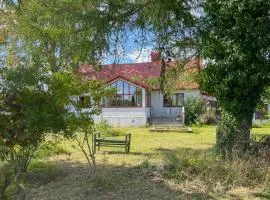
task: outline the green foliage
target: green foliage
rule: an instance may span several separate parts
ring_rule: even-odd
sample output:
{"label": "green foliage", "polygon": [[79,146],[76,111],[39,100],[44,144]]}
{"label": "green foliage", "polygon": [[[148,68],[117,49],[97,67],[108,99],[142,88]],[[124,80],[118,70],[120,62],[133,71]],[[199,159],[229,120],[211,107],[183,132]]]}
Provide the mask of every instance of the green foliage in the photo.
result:
{"label": "green foliage", "polygon": [[189,125],[190,124],[195,124],[200,123],[200,116],[205,113],[205,105],[203,101],[199,99],[194,97],[189,97],[191,98],[187,98],[184,103],[185,111],[185,124]]}
{"label": "green foliage", "polygon": [[237,120],[231,115],[225,112],[223,112],[222,115],[222,119],[216,131],[216,144],[217,150],[222,156],[224,159],[225,157],[229,160],[232,160],[233,148],[237,139],[237,135],[239,131],[239,130],[237,127]]}
{"label": "green foliage", "polygon": [[[89,127],[93,121],[92,116],[100,113],[99,103],[104,94],[106,94],[106,89],[103,83],[98,81],[82,81],[81,78],[71,73],[63,71],[59,71],[52,74],[48,68],[39,66],[38,64],[27,60],[23,63],[13,66],[6,65],[1,71],[1,86],[0,107],[1,111],[0,115],[1,119],[0,124],[0,151],[1,159],[7,161],[12,169],[17,178],[16,183],[19,193],[23,195],[23,188],[21,184],[24,176],[33,157],[42,157],[57,153],[63,152],[63,149],[54,149],[49,151],[42,146],[36,154],[34,154],[47,135],[61,135],[68,138],[73,137],[75,132],[84,126],[84,128]],[[90,112],[84,113],[80,106],[76,96],[86,93],[91,93]]]}
{"label": "green foliage", "polygon": [[217,118],[216,113],[209,111],[207,111],[201,115],[200,118],[200,123],[205,125],[216,124],[217,122]]}
{"label": "green foliage", "polygon": [[[54,84],[59,81],[54,75],[50,81],[47,74],[46,76],[46,71],[39,69],[34,66],[30,67],[19,66],[11,69],[7,68],[4,69],[2,74],[1,95],[1,102],[0,106],[2,111],[0,124],[1,130],[1,134],[0,138],[7,146],[12,147],[16,145],[24,146],[29,145],[35,145],[43,140],[45,132],[52,132],[56,133],[65,129],[65,119],[64,117],[67,112],[64,106],[67,101],[68,96],[61,95],[61,101],[59,98],[59,93],[57,96],[56,93],[61,90],[53,90]],[[48,91],[43,87],[48,86]]]}
{"label": "green foliage", "polygon": [[[10,21],[11,26],[5,26],[14,39],[19,38],[27,43],[28,50],[37,58],[41,58],[43,63],[47,63],[52,71],[55,72],[62,68],[77,69],[80,63],[97,64],[102,56],[110,54],[114,55],[117,62],[119,50],[124,51],[123,47],[132,40],[137,44],[138,48],[147,46],[149,42],[157,47],[180,46],[177,42],[186,36],[192,35],[192,25],[197,21],[191,11],[196,7],[194,0],[184,0],[180,1],[170,0],[165,1],[163,0],[152,1],[148,0],[124,1],[84,0],[54,0],[50,1],[42,0],[37,1],[33,0],[30,1],[24,1],[20,5],[9,3],[12,1],[6,1],[6,12],[4,13],[5,21]],[[136,33],[136,37],[133,36],[132,32]],[[150,35],[151,39],[146,36]]]}
{"label": "green foliage", "polygon": [[[226,112],[235,119],[238,132],[233,133],[238,135],[235,139],[235,144],[231,146],[244,152],[250,135],[249,131],[254,111],[257,105],[260,101],[265,88],[270,84],[270,76],[269,47],[270,43],[269,20],[269,13],[270,5],[269,1],[253,0],[242,1],[238,0],[219,1],[215,0],[205,0],[204,5],[205,17],[202,25],[201,40],[201,50],[203,57],[208,60],[206,67],[202,74],[201,85],[203,90],[216,97],[222,108],[223,112]],[[229,137],[230,134],[223,134]]]}
{"label": "green foliage", "polygon": [[151,165],[149,161],[150,160],[144,160],[140,165],[141,168],[144,169],[149,169]]}
{"label": "green foliage", "polygon": [[7,197],[7,193],[6,191],[8,187],[12,184],[14,177],[12,171],[12,169],[10,167],[7,163],[1,163],[0,161],[0,199],[5,199]]}
{"label": "green foliage", "polygon": [[68,155],[71,153],[68,151],[57,143],[58,142],[48,141],[44,141],[39,147],[35,153],[34,156],[35,159],[42,159],[57,155],[66,154],[64,155]]}
{"label": "green foliage", "polygon": [[121,136],[125,135],[124,131],[123,131],[119,129],[115,129],[110,126],[107,121],[102,121],[96,124],[95,125],[96,131],[100,133],[102,137],[103,136],[108,137]]}

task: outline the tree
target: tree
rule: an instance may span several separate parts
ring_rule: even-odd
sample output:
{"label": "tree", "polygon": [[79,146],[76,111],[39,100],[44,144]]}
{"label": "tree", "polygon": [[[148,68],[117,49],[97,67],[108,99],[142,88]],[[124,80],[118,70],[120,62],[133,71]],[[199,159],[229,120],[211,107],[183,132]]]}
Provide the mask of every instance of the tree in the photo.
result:
{"label": "tree", "polygon": [[253,114],[266,86],[270,85],[270,61],[269,57],[270,49],[270,21],[269,17],[270,1],[252,0],[229,0],[225,1],[213,0],[206,0],[204,3],[204,9],[205,15],[202,26],[201,39],[201,53],[208,61],[205,68],[201,82],[202,88],[207,92],[217,98],[222,108],[222,120],[217,132],[217,143],[219,148],[228,159],[232,159],[233,149],[243,153],[248,149],[250,137],[250,131]]}
{"label": "tree", "polygon": [[92,81],[88,82],[81,83],[79,82],[76,88],[85,88],[79,92],[82,92],[78,95],[82,95],[82,102],[78,101],[78,96],[73,96],[70,101],[69,106],[72,111],[67,119],[67,124],[69,129],[72,133],[73,137],[72,138],[77,142],[77,146],[72,146],[82,152],[86,159],[90,167],[90,171],[95,174],[96,170],[95,152],[93,148],[93,137],[95,133],[95,123],[94,118],[100,114],[102,110],[101,109],[100,102],[103,100],[101,99],[115,93],[114,89],[106,88],[103,82],[99,81]]}
{"label": "tree", "polygon": [[[111,0],[107,1],[101,0],[56,0],[48,1],[44,0],[16,1],[5,0],[8,10],[16,14],[11,15],[5,14],[6,20],[11,18],[10,23],[17,21],[12,26],[13,31],[10,33],[16,33],[18,38],[24,41],[36,51],[36,54],[44,54],[48,55],[43,60],[51,65],[52,71],[56,71],[64,66],[76,69],[80,63],[97,64],[104,55],[111,54],[115,56],[119,56],[119,52],[124,51],[123,46],[133,40],[141,49],[150,43],[160,49],[177,46],[176,41],[183,38],[184,36],[191,35],[195,18],[190,11],[195,8],[193,0],[183,0],[179,1],[171,0],[159,0],[155,1],[147,0],[124,1],[116,0]],[[151,35],[151,39],[147,38]]]}
{"label": "tree", "polygon": [[[74,126],[81,128],[82,119],[77,117],[77,113],[73,112],[68,105],[78,105],[78,101],[70,97],[73,96],[78,96],[84,93],[91,93],[92,98],[95,106],[91,111],[91,115],[85,115],[84,125],[93,122],[89,118],[100,110],[96,108],[106,90],[102,82],[96,81],[84,81],[79,77],[71,73],[65,72],[57,72],[51,75],[47,68],[43,68],[30,62],[21,64],[11,68],[7,67],[1,69],[1,82],[0,87],[1,91],[0,102],[0,158],[8,163],[9,167],[13,172],[14,176],[14,182],[17,186],[22,200],[25,198],[24,190],[21,183],[35,152],[39,146],[46,138],[47,134],[60,134],[67,138],[74,137]],[[78,124],[70,124],[71,119],[77,119]]]}

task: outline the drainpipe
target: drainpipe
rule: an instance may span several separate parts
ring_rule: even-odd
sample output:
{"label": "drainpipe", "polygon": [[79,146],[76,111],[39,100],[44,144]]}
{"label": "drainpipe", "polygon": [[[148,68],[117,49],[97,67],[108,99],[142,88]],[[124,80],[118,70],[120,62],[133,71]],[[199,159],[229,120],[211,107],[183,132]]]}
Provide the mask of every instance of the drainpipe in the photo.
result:
{"label": "drainpipe", "polygon": [[182,110],[182,120],[184,126],[185,123],[185,107],[183,105]]}
{"label": "drainpipe", "polygon": [[142,107],[144,107],[145,109],[146,105],[145,99],[146,97],[146,93],[144,87],[142,90]]}

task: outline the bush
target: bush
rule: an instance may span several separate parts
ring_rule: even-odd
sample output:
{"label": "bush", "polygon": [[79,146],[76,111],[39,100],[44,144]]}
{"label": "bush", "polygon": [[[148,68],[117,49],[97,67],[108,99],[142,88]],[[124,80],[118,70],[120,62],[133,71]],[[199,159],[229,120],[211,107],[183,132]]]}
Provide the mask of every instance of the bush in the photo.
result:
{"label": "bush", "polygon": [[118,129],[114,129],[106,122],[108,121],[102,121],[100,122],[95,125],[97,127],[95,127],[97,131],[101,133],[102,136],[114,137],[115,136],[122,136],[126,134],[122,131]]}
{"label": "bush", "polygon": [[34,158],[42,159],[56,155],[64,154],[69,155],[70,155],[70,152],[69,152],[58,144],[52,141],[47,141],[43,143],[34,154]]}
{"label": "bush", "polygon": [[184,103],[185,111],[185,124],[188,125],[193,124],[200,123],[200,116],[205,113],[205,105],[203,100],[193,97],[189,97],[191,98],[187,98]]}
{"label": "bush", "polygon": [[216,117],[215,113],[209,111],[201,115],[199,120],[201,124],[203,124],[208,125],[217,123]]}

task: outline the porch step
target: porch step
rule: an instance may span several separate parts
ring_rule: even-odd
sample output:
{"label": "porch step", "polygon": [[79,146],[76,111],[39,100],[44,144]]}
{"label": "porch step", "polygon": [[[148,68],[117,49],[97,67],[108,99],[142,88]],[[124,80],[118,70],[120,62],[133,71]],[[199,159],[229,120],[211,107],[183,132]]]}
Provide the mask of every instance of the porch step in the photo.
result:
{"label": "porch step", "polygon": [[183,126],[183,124],[182,120],[178,120],[178,118],[169,118],[161,117],[159,118],[151,118],[150,120],[150,124],[154,126]]}
{"label": "porch step", "polygon": [[168,126],[154,126],[149,130],[152,132],[185,132],[190,133],[194,132],[191,130],[193,129],[189,127],[177,126],[172,126],[166,125]]}

